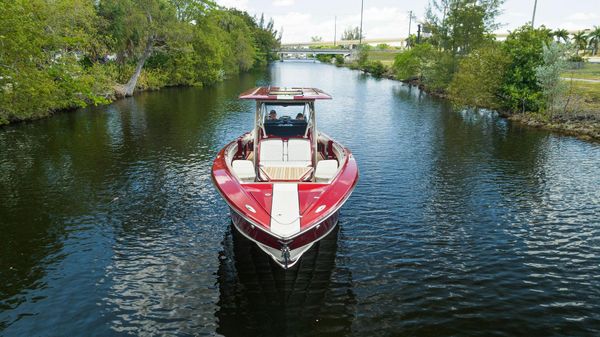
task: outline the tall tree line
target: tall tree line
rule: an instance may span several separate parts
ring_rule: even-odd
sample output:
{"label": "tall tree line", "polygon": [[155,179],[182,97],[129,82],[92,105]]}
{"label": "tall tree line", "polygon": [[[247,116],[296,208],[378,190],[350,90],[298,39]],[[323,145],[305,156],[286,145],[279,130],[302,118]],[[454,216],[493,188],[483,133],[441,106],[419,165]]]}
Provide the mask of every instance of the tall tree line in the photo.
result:
{"label": "tall tree line", "polygon": [[209,0],[0,0],[0,125],[14,121],[47,116],[55,110],[108,102],[115,96],[129,96],[139,89],[154,89],[166,86],[187,85],[208,85],[230,75],[266,64],[273,56],[271,51],[279,45],[279,37],[272,20],[266,22],[263,16],[256,18],[243,11],[222,8]]}

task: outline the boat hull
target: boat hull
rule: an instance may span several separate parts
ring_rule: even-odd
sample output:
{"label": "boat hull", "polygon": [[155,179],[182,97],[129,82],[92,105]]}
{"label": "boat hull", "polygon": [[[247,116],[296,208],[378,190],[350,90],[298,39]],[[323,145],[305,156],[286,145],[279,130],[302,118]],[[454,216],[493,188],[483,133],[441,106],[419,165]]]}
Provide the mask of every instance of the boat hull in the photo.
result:
{"label": "boat hull", "polygon": [[271,235],[267,232],[258,228],[233,209],[231,209],[231,214],[232,222],[235,228],[244,236],[258,245],[258,247],[271,257],[277,264],[286,269],[292,267],[299,261],[303,254],[311,248],[313,244],[325,237],[337,226],[339,217],[339,209],[319,223],[312,226],[290,239],[282,240]]}

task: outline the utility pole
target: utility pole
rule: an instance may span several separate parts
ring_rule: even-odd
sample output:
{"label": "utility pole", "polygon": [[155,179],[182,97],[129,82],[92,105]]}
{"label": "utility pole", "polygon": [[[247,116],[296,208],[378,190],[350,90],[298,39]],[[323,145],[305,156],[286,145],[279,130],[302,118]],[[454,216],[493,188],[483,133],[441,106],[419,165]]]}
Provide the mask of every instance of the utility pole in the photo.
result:
{"label": "utility pole", "polygon": [[337,29],[337,16],[335,16],[334,19],[334,46],[336,46]]}
{"label": "utility pole", "polygon": [[409,12],[409,27],[408,32],[407,47],[411,47],[410,43],[411,27],[413,18],[414,19],[416,19],[416,16],[414,15],[412,10],[410,11]]}
{"label": "utility pole", "polygon": [[359,40],[359,45],[362,45],[362,39],[363,33],[362,35],[363,19],[363,10],[364,0],[361,0],[361,19],[360,23]]}
{"label": "utility pole", "polygon": [[407,43],[407,47],[410,47],[410,39],[411,31],[412,15],[412,11],[413,10],[409,11],[409,25],[408,34]]}
{"label": "utility pole", "polygon": [[535,0],[534,5],[532,20],[532,23],[531,24],[533,29],[534,27],[535,16],[536,14],[537,0]]}

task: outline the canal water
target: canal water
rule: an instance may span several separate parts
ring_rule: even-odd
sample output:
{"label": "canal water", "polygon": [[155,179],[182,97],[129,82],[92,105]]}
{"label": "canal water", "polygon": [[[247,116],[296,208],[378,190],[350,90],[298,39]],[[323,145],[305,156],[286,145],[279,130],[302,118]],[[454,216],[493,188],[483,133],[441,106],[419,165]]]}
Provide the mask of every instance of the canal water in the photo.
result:
{"label": "canal water", "polygon": [[[515,126],[489,112],[453,110],[449,104],[400,83],[326,65],[290,62],[274,64],[268,71],[244,75],[210,88],[167,89],[34,122],[0,128],[0,336],[124,336],[128,335],[321,336],[488,336],[493,335],[600,336],[600,145],[546,132]],[[341,213],[339,228],[310,251],[297,269],[285,273],[272,265],[261,252],[232,230],[227,207],[211,184],[210,169],[214,156],[227,143],[252,127],[253,103],[237,101],[237,94],[251,87],[266,84],[316,86],[333,94],[334,101],[317,103],[320,129],[351,148],[360,167],[360,181]]]}

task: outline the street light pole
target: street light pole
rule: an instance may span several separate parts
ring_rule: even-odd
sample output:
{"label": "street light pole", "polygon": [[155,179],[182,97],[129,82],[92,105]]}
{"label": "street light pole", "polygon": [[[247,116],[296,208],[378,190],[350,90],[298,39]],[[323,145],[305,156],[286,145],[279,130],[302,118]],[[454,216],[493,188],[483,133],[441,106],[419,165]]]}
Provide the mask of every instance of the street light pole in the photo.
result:
{"label": "street light pole", "polygon": [[531,22],[532,28],[534,28],[534,24],[536,12],[537,4],[537,0],[535,0],[533,12],[532,19],[532,24]]}
{"label": "street light pole", "polygon": [[364,0],[361,0],[361,15],[360,28],[359,35],[360,33],[359,40],[359,45],[362,45],[362,39],[363,33],[362,35],[363,19],[363,10]]}

